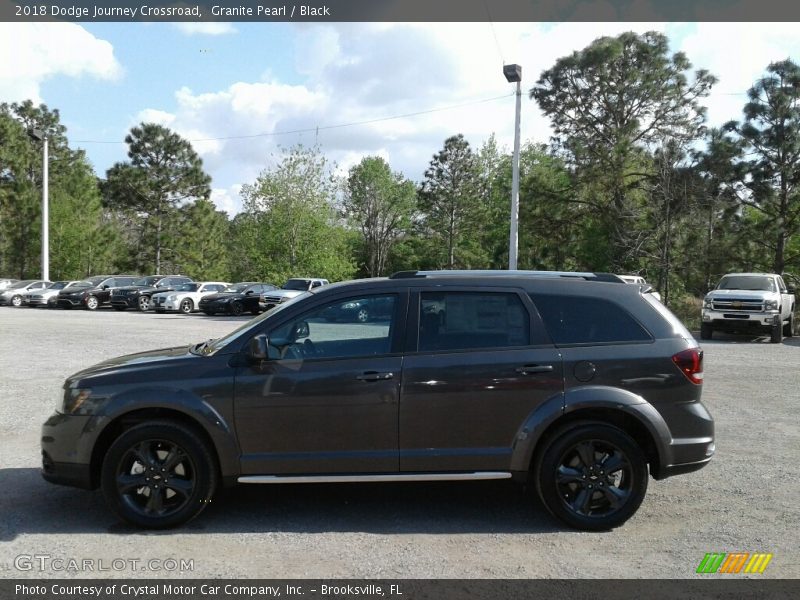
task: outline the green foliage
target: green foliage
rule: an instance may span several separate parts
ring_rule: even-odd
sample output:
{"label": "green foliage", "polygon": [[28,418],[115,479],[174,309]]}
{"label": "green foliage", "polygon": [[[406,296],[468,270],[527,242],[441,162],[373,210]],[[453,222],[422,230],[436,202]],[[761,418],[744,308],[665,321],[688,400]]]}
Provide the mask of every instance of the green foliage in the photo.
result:
{"label": "green foliage", "polygon": [[630,32],[611,38],[599,38],[586,48],[558,60],[552,68],[544,72],[530,93],[552,122],[556,135],[556,142],[574,166],[577,186],[587,205],[595,208],[595,217],[608,232],[608,243],[598,256],[608,255],[607,269],[628,269],[636,263],[630,249],[638,247],[635,233],[642,228],[644,196],[639,192],[652,173],[647,167],[647,149],[663,139],[695,139],[704,119],[704,109],[699,103],[717,80],[705,70],[697,70],[692,81],[685,75],[692,65],[681,52],[670,56],[667,37],[654,31],[640,35]]}
{"label": "green foliage", "polygon": [[144,123],[131,129],[125,140],[129,147],[128,154],[130,162],[116,163],[107,173],[104,191],[107,203],[113,208],[130,211],[142,221],[136,224],[140,243],[137,256],[138,270],[145,270],[149,263],[157,274],[162,272],[162,250],[176,244],[177,225],[176,210],[182,203],[199,199],[207,199],[210,195],[210,177],[204,172],[201,160],[189,142],[167,128],[153,123]]}
{"label": "green foliage", "polygon": [[242,194],[245,216],[235,221],[236,239],[242,244],[237,250],[245,255],[238,262],[238,267],[246,266],[251,274],[268,281],[280,284],[289,277],[316,276],[334,281],[350,278],[355,271],[354,261],[349,251],[351,239],[345,227],[338,222],[334,205],[340,188],[326,160],[317,148],[298,146],[284,152],[279,163],[271,170],[265,169],[253,184],[244,186]]}
{"label": "green foliage", "polygon": [[397,173],[393,173],[385,160],[379,157],[365,157],[359,164],[351,168],[347,179],[343,206],[346,217],[361,233],[361,251],[365,258],[366,274],[372,277],[386,274],[386,267],[393,248],[398,240],[410,227],[416,201],[416,190],[414,184]]}
{"label": "green foliage", "polygon": [[178,233],[171,252],[173,267],[169,270],[187,275],[199,281],[204,280],[224,281],[229,277],[228,252],[226,242],[230,228],[226,213],[217,210],[214,204],[209,199],[200,199],[182,207],[178,211],[176,229]]}
{"label": "green foliage", "polygon": [[434,261],[440,268],[468,268],[482,265],[486,260],[486,251],[480,244],[477,234],[487,215],[487,208],[481,194],[479,163],[469,144],[461,133],[445,140],[443,149],[432,158],[419,193],[419,207],[422,214],[420,224],[425,235],[438,242],[433,246],[436,252]]}

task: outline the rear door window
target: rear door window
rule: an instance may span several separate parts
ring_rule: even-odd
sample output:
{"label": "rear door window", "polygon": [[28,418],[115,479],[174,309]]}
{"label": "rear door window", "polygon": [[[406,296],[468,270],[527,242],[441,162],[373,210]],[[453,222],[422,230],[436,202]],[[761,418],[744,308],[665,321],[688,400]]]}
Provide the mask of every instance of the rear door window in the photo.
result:
{"label": "rear door window", "polygon": [[519,296],[513,293],[477,292],[422,292],[420,300],[418,351],[443,351],[517,347],[530,345],[530,317]]}

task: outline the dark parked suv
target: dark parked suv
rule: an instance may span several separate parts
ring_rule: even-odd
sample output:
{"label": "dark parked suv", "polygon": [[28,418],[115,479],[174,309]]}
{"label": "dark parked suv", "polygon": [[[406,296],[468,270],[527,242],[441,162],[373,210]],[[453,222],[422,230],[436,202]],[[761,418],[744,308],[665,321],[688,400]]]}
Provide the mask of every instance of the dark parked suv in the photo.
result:
{"label": "dark parked suv", "polygon": [[[701,469],[714,454],[713,420],[702,403],[702,350],[681,323],[643,287],[622,284],[607,276],[537,272],[403,272],[389,278],[354,281],[320,287],[247,322],[224,337],[200,343],[111,359],[70,376],[64,383],[62,405],[44,424],[42,433],[43,475],[49,481],[89,488],[101,487],[110,506],[120,517],[141,527],[173,527],[197,515],[210,501],[218,485],[311,482],[478,480],[511,478],[532,484],[549,511],[568,525],[587,530],[605,530],[621,524],[634,514],[647,493],[648,473],[657,479]],[[382,306],[371,319],[328,320],[330,313],[352,314],[347,305]]]}
{"label": "dark parked suv", "polygon": [[179,275],[166,276],[160,275],[154,275],[137,279],[128,286],[116,289],[111,296],[111,304],[115,310],[121,311],[131,308],[136,308],[141,311],[147,311],[150,306],[150,299],[154,293],[173,291],[177,286],[194,282],[191,278]]}
{"label": "dark parked suv", "polygon": [[111,295],[119,287],[130,285],[138,277],[125,275],[103,275],[89,278],[59,292],[56,303],[59,308],[73,308],[84,307],[90,310],[95,310],[101,306],[109,304]]}

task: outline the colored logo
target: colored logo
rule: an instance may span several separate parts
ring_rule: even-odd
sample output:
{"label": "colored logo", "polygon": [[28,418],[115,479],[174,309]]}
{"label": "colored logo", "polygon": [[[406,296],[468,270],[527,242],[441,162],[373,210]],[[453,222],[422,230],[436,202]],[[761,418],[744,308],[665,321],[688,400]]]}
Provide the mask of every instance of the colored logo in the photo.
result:
{"label": "colored logo", "polygon": [[718,573],[738,574],[741,573],[763,573],[773,556],[773,553],[756,553],[741,552],[737,553],[706,553],[696,570],[697,573],[709,574]]}

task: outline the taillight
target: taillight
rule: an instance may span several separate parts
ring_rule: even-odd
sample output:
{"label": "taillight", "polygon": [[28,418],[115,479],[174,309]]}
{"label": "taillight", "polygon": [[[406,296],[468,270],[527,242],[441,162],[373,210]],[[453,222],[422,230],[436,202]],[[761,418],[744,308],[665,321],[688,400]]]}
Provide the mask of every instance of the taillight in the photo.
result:
{"label": "taillight", "polygon": [[696,348],[692,348],[680,352],[672,356],[672,360],[689,380],[695,384],[702,384],[703,380],[703,367],[702,363],[703,357],[703,351]]}

